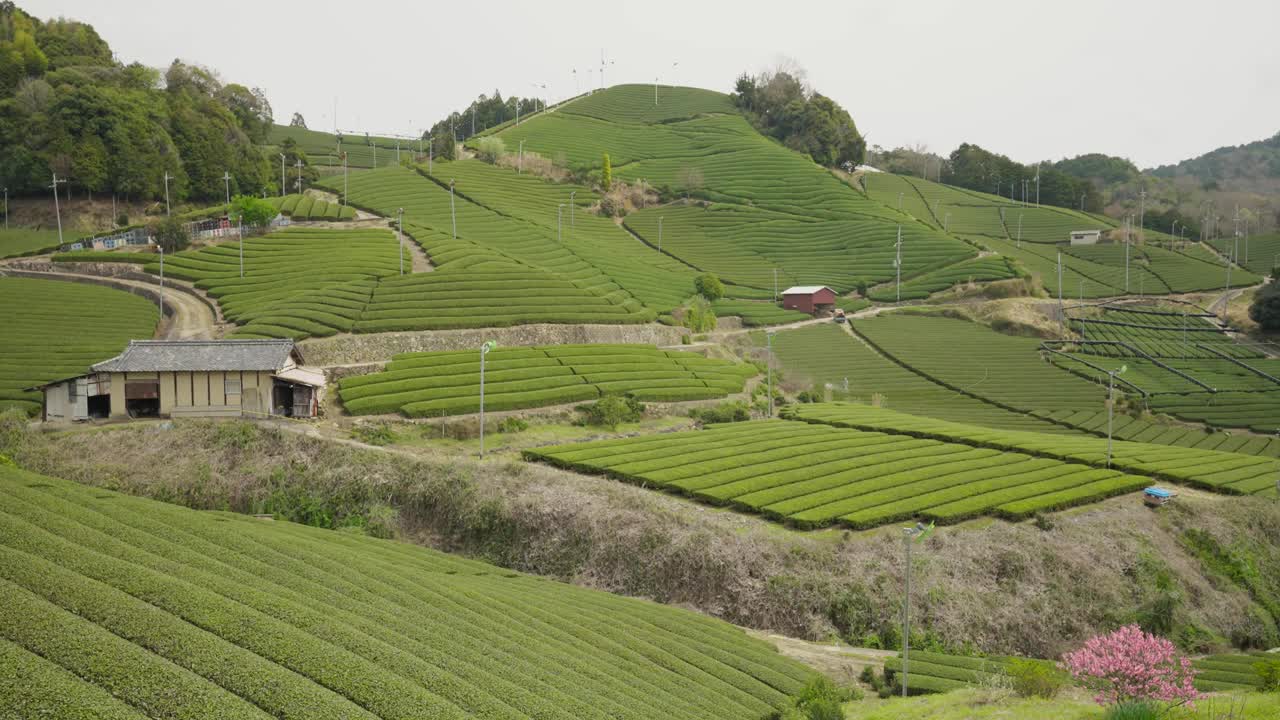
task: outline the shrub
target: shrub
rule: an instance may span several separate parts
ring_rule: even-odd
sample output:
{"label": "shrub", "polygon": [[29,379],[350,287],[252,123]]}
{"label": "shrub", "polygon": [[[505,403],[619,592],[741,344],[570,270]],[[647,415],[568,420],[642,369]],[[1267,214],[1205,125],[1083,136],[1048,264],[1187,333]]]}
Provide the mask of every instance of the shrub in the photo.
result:
{"label": "shrub", "polygon": [[844,714],[841,707],[843,703],[861,698],[861,692],[853,688],[846,688],[838,686],[825,676],[816,674],[804,687],[796,697],[793,706],[775,713],[773,717],[777,720],[843,720]]}
{"label": "shrub", "polygon": [[1161,716],[1160,709],[1153,703],[1149,701],[1131,701],[1121,703],[1109,708],[1104,716],[1104,720],[1158,720]]}
{"label": "shrub", "polygon": [[600,204],[600,213],[608,217],[618,217],[625,214],[625,205],[619,198],[611,194],[607,194],[601,197]]}
{"label": "shrub", "polygon": [[1064,656],[1064,664],[1073,677],[1095,692],[1095,701],[1105,706],[1156,701],[1191,701],[1200,696],[1193,686],[1194,672],[1190,660],[1180,655],[1174,645],[1166,639],[1145,632],[1136,625],[1128,625],[1109,634],[1092,637],[1080,649]]}
{"label": "shrub", "polygon": [[714,330],[717,324],[717,319],[713,309],[706,298],[699,295],[690,299],[685,307],[682,320],[685,327],[696,333]]}
{"label": "shrub", "polygon": [[724,295],[724,285],[714,273],[703,273],[695,278],[694,283],[696,292],[700,295],[708,300],[716,300],[721,299]]}
{"label": "shrub", "polygon": [[121,211],[117,216],[115,222],[118,227],[124,227],[129,225],[129,216],[127,212]]}
{"label": "shrub", "polygon": [[491,135],[481,138],[477,144],[479,158],[487,162],[493,164],[498,162],[505,152],[505,142],[499,137]]}
{"label": "shrub", "polygon": [[385,424],[378,424],[374,425],[362,425],[355,428],[352,432],[353,437],[361,442],[371,445],[382,446],[395,442],[396,437],[392,430]]}
{"label": "shrub", "polygon": [[634,397],[629,395],[608,395],[593,403],[581,405],[575,408],[583,414],[582,422],[587,425],[607,427],[614,430],[621,423],[638,421],[642,416],[645,408],[643,404]]}
{"label": "shrub", "polygon": [[1268,692],[1280,692],[1280,660],[1268,660],[1259,662],[1253,664],[1253,668],[1258,675],[1262,679],[1261,690]]}
{"label": "shrub", "polygon": [[750,419],[750,412],[745,402],[739,401],[730,401],[708,408],[692,408],[689,413],[690,417],[701,423],[706,424],[737,422],[742,422]]}
{"label": "shrub", "polygon": [[171,253],[183,250],[189,246],[190,240],[182,221],[175,217],[165,217],[152,224],[149,230],[150,234],[154,237],[158,245],[167,253]]}
{"label": "shrub", "polygon": [[1053,699],[1068,683],[1068,677],[1058,668],[1048,663],[1029,659],[1015,658],[1010,661],[1007,672],[1011,678],[1014,691],[1020,696]]}
{"label": "shrub", "polygon": [[238,221],[251,226],[266,226],[278,214],[274,205],[263,199],[245,195],[238,195],[233,198],[230,210],[230,215],[232,222]]}
{"label": "shrub", "polygon": [[499,433],[514,433],[521,432],[528,429],[529,423],[524,419],[517,417],[508,417],[499,422],[497,429]]}

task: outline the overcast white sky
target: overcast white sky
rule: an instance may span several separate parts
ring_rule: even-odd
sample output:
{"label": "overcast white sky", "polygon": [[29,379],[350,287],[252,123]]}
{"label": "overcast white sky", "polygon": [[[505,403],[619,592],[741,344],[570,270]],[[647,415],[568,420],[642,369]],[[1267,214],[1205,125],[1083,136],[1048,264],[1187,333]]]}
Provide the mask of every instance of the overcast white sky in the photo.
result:
{"label": "overcast white sky", "polygon": [[887,147],[920,143],[945,154],[969,141],[1026,162],[1096,152],[1127,156],[1143,167],[1172,162],[1219,147],[1270,137],[1280,130],[1280,3],[1275,0],[1156,1],[1106,0],[835,1],[785,0],[772,2],[489,0],[443,3],[430,0],[17,0],[20,7],[41,18],[61,15],[91,22],[123,59],[163,67],[176,58],[213,67],[226,80],[264,89],[280,123],[299,110],[313,129],[333,129],[333,99],[338,99],[338,123],[343,129],[408,134],[469,103],[479,92],[528,95],[545,82],[552,100],[575,89],[597,79],[602,46],[607,58],[606,82],[673,82],[727,91],[742,70],[756,71],[788,56],[807,69],[812,86],[846,106],[870,143]]}

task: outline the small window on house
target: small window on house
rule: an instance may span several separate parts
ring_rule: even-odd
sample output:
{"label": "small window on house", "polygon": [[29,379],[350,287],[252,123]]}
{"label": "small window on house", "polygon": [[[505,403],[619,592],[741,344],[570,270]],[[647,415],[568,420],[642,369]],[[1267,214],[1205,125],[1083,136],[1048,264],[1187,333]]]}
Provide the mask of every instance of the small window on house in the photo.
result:
{"label": "small window on house", "polygon": [[68,390],[68,400],[73,403],[78,399],[78,382],[74,380],[67,382]]}
{"label": "small window on house", "polygon": [[239,378],[226,377],[224,381],[224,394],[229,395],[239,395],[242,391],[242,384]]}

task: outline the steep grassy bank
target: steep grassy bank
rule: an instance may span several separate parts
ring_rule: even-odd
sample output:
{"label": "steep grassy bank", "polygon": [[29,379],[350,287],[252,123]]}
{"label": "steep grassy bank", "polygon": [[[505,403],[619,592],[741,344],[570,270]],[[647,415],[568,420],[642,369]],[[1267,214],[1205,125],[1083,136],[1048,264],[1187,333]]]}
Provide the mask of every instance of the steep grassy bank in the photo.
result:
{"label": "steep grassy bank", "polygon": [[[359,527],[374,535],[393,535],[511,567],[601,589],[693,607],[736,623],[816,639],[839,634],[857,645],[895,645],[902,576],[900,534],[894,529],[797,533],[745,516],[614,482],[509,461],[422,460],[244,423],[178,422],[169,429],[141,424],[47,434],[26,430],[10,417],[0,434],[0,450],[30,470],[198,508],[268,513],[322,527]],[[912,640],[919,647],[983,650],[1051,657],[1100,629],[1133,620],[1172,636],[1188,649],[1280,645],[1271,610],[1280,591],[1280,504],[1265,498],[1223,498],[1188,490],[1175,505],[1160,513],[1147,512],[1131,495],[1033,522],[973,521],[940,530],[914,554],[913,614],[922,630]]]}

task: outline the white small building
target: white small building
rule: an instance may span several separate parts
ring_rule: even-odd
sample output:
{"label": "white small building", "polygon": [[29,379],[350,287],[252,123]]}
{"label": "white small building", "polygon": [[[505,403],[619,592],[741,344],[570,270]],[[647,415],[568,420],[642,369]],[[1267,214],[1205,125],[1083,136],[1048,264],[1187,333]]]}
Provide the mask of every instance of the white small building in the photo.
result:
{"label": "white small building", "polygon": [[1070,245],[1097,245],[1101,237],[1101,230],[1081,230],[1070,232]]}

